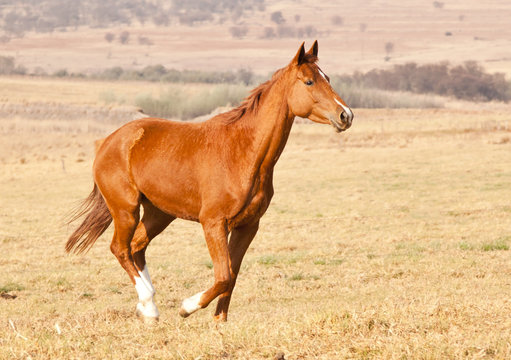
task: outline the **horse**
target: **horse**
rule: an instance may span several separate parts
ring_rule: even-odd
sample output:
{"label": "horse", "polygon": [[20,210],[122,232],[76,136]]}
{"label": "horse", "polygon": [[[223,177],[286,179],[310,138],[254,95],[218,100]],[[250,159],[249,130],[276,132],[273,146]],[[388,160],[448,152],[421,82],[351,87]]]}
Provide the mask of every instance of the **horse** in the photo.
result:
{"label": "horse", "polygon": [[[306,53],[303,43],[290,63],[274,73],[271,79],[255,88],[238,107],[203,122],[181,122],[155,118],[144,118],[127,123],[108,136],[99,144],[93,165],[94,188],[70,221],[86,216],[70,237],[65,246],[67,252],[81,253],[88,250],[113,221],[114,233],[110,249],[129,276],[138,294],[136,314],[149,321],[159,320],[159,312],[154,301],[155,290],[146,265],[145,252],[150,241],[159,234],[177,217],[201,223],[213,266],[214,282],[211,287],[183,300],[179,313],[183,318],[207,306],[218,297],[214,319],[226,322],[231,297],[244,255],[258,230],[260,219],[267,210],[273,195],[273,169],[287,141],[295,116],[306,118],[318,123],[331,125],[339,132],[350,128],[354,116],[352,111],[330,85],[330,79],[318,66],[318,42],[316,41]],[[140,206],[144,214],[140,220]]]}

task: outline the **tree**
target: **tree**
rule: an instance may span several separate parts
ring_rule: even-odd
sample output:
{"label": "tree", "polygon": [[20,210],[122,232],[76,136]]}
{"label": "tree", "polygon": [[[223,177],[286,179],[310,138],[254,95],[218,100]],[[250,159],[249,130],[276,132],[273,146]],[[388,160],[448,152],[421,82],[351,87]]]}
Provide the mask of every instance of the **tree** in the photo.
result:
{"label": "tree", "polygon": [[229,29],[229,31],[233,38],[241,38],[245,37],[248,33],[248,27],[244,26],[234,26]]}
{"label": "tree", "polygon": [[130,34],[128,31],[123,31],[119,36],[119,40],[122,45],[127,44],[129,42]]}
{"label": "tree", "polygon": [[271,21],[279,25],[285,23],[285,20],[283,16],[281,11],[276,11],[271,14]]}
{"label": "tree", "polygon": [[276,34],[274,28],[270,27],[265,27],[263,31],[263,33],[262,37],[266,39],[271,39],[276,37]]}
{"label": "tree", "polygon": [[394,48],[394,44],[391,42],[387,42],[385,45],[385,50],[386,54],[385,61],[389,61],[390,59],[390,54],[393,52]]}
{"label": "tree", "polygon": [[115,35],[113,33],[107,32],[109,33],[106,33],[104,38],[105,38],[106,41],[110,43],[115,39]]}

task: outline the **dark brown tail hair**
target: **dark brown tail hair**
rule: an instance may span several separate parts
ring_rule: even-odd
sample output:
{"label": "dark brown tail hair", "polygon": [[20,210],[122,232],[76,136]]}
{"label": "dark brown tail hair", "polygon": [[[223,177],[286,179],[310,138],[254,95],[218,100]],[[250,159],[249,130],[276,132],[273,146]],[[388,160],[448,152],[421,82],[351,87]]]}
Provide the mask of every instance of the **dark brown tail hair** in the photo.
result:
{"label": "dark brown tail hair", "polygon": [[112,217],[100,192],[96,184],[94,184],[94,188],[87,198],[83,202],[70,216],[70,218],[67,223],[69,224],[86,214],[87,214],[84,220],[73,233],[68,240],[65,247],[66,252],[82,253],[88,251],[93,245],[102,233],[108,228],[112,221]]}

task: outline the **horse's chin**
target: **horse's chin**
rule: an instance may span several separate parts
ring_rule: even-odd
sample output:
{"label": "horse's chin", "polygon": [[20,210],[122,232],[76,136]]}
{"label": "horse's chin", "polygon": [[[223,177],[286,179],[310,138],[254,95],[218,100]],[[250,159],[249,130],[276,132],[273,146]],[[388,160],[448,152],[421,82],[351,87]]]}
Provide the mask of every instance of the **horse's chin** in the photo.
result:
{"label": "horse's chin", "polygon": [[341,124],[333,120],[330,120],[330,121],[332,125],[336,131],[336,132],[340,133],[347,130],[350,127],[348,126],[343,125],[345,124]]}

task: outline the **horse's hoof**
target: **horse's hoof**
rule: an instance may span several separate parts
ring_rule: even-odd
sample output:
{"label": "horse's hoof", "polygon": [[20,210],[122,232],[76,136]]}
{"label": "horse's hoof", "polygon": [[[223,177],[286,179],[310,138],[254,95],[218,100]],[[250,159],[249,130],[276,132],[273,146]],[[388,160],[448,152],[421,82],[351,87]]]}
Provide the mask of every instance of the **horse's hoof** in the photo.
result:
{"label": "horse's hoof", "polygon": [[190,315],[198,310],[202,308],[199,304],[201,297],[204,293],[205,292],[200,292],[188,298],[184,300],[183,300],[179,313],[180,316],[184,318],[188,317]]}
{"label": "horse's hoof", "polygon": [[192,314],[188,312],[185,309],[181,308],[180,307],[179,314],[180,316],[184,318],[186,318]]}
{"label": "horse's hoof", "polygon": [[144,314],[144,309],[143,305],[139,303],[140,304],[137,304],[136,312],[136,316],[142,320],[143,320],[145,324],[149,324],[150,325],[158,323],[159,319],[159,316],[148,316]]}
{"label": "horse's hoof", "polygon": [[221,313],[217,315],[214,315],[214,320],[218,323],[228,322],[227,321],[227,314],[225,313]]}

